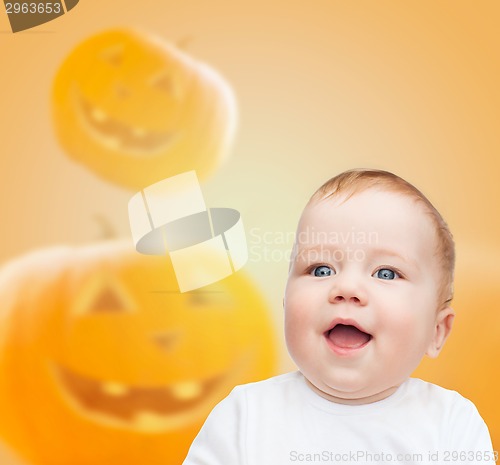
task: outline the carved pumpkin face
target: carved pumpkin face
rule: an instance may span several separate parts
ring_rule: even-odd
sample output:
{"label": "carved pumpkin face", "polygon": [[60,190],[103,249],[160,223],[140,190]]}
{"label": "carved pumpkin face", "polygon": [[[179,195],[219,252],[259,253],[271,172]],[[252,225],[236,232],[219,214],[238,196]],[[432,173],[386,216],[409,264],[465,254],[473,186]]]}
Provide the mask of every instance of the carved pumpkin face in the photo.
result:
{"label": "carved pumpkin face", "polygon": [[142,462],[146,450],[149,464],[181,463],[192,440],[212,407],[237,384],[264,378],[273,374],[275,363],[274,337],[266,307],[245,275],[239,272],[220,282],[189,293],[180,294],[168,258],[138,255],[127,243],[104,243],[79,249],[61,248],[39,252],[21,259],[5,268],[0,276],[0,293],[3,306],[2,332],[0,336],[0,370],[7,375],[0,380],[0,432],[16,450],[35,464],[52,463],[70,463],[77,465],[104,463],[136,464]]}
{"label": "carved pumpkin face", "polygon": [[136,31],[122,29],[106,31],[88,39],[76,47],[63,62],[56,75],[53,87],[53,118],[58,139],[69,156],[84,164],[106,179],[130,188],[139,189],[165,178],[190,170],[196,170],[201,179],[213,170],[225,156],[234,131],[236,114],[234,99],[230,87],[215,71],[178,50],[175,46]]}

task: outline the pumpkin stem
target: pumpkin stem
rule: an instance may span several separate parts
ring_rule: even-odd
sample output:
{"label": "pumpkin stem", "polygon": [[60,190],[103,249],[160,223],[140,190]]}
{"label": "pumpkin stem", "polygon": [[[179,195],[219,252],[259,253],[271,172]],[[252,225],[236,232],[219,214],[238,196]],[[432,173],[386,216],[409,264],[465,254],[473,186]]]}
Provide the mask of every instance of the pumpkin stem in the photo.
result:
{"label": "pumpkin stem", "polygon": [[180,49],[185,51],[186,50],[188,45],[193,39],[193,37],[191,36],[186,36],[181,39],[176,41],[175,45]]}
{"label": "pumpkin stem", "polygon": [[93,214],[93,219],[98,223],[100,230],[100,239],[109,239],[116,238],[117,234],[116,230],[108,219],[108,218],[103,215],[99,213]]}

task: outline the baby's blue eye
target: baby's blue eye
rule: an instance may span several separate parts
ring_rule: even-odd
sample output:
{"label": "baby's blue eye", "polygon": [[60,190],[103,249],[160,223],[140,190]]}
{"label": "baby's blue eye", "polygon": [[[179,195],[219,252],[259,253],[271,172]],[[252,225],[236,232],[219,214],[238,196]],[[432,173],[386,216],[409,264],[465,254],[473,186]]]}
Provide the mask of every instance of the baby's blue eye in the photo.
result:
{"label": "baby's blue eye", "polygon": [[330,267],[323,265],[315,267],[314,267],[311,274],[318,277],[322,277],[329,276],[331,275],[333,270]]}
{"label": "baby's blue eye", "polygon": [[399,274],[392,270],[387,268],[382,268],[377,271],[374,275],[375,277],[386,280],[392,280],[400,277]]}

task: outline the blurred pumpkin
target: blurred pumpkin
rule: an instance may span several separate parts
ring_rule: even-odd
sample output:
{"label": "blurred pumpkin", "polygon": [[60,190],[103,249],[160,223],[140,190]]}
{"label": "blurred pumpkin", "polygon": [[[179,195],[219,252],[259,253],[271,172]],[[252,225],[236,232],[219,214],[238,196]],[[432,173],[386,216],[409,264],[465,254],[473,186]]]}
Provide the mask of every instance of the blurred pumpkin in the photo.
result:
{"label": "blurred pumpkin", "polygon": [[110,241],[78,248],[62,247],[38,251],[7,264],[0,273],[0,435],[19,453],[34,464],[57,464],[88,465],[105,464],[136,465],[145,461],[150,465],[181,464],[192,440],[212,407],[230,391],[234,385],[268,377],[275,372],[276,349],[270,315],[256,288],[241,271],[215,284],[184,294],[178,292],[174,274],[167,257],[139,255],[128,243]]}
{"label": "blurred pumpkin", "polygon": [[225,157],[233,137],[236,121],[236,106],[231,87],[212,68],[192,58],[168,42],[138,31],[126,29],[104,31],[83,41],[67,56],[54,77],[52,103],[54,125],[59,141],[69,156],[83,164],[107,180],[137,190],[165,178],[190,170],[195,170],[201,179],[214,170]]}
{"label": "blurred pumpkin", "polygon": [[456,314],[451,334],[440,356],[435,360],[425,359],[413,375],[456,391],[473,401],[488,426],[496,451],[500,446],[500,405],[498,395],[500,391],[500,375],[498,371],[500,356],[500,289],[498,285],[499,265],[499,254],[494,252],[495,247],[489,248],[483,255],[479,244],[470,249],[465,246],[457,246],[460,261],[455,282],[455,296],[451,306]]}

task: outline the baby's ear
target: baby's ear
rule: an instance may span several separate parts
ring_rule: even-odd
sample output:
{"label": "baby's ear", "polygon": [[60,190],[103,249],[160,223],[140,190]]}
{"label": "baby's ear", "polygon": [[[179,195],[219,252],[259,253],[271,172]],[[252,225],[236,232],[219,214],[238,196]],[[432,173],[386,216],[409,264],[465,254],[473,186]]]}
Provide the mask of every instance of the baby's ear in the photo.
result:
{"label": "baby's ear", "polygon": [[425,354],[432,358],[436,358],[439,354],[443,347],[445,342],[451,331],[453,322],[455,315],[453,310],[449,307],[446,307],[438,311],[436,318],[434,330],[433,337]]}

